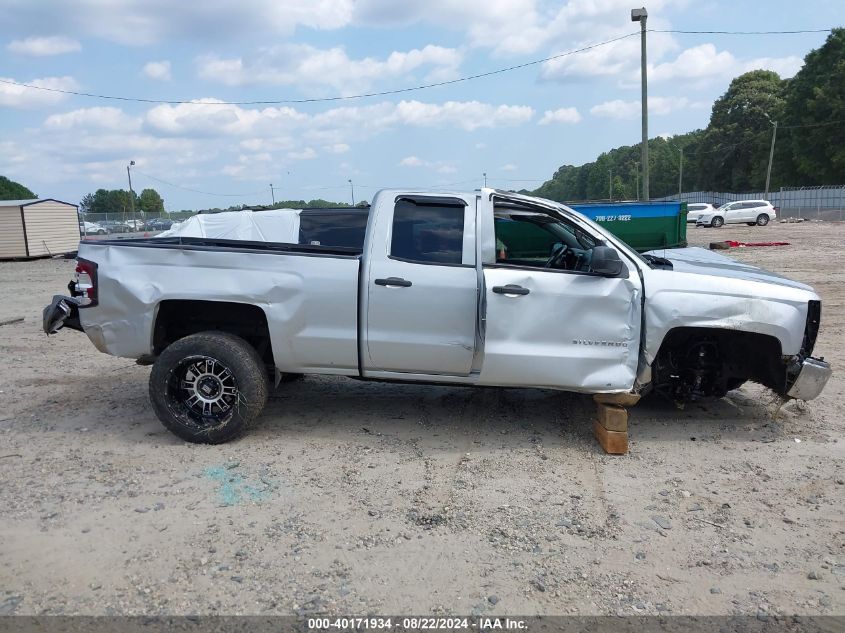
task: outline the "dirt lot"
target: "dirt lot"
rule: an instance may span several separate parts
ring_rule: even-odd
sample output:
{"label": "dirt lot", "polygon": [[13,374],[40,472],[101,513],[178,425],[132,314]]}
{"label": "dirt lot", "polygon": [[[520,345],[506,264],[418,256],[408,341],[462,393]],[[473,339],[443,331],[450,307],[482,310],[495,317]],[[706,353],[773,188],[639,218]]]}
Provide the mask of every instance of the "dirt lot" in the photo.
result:
{"label": "dirt lot", "polygon": [[151,411],[146,394],[149,369],[97,353],[84,336],[68,330],[48,339],[40,330],[40,310],[72,277],[72,261],[0,262],[0,320],[24,316],[24,322],[0,326],[0,614],[410,613],[421,614],[845,614],[845,408],[845,337],[845,224],[813,224],[690,230],[691,242],[704,246],[714,239],[788,240],[791,247],[732,250],[731,255],[814,285],[825,301],[818,349],[837,369],[823,396],[808,404],[790,403],[780,410],[773,394],[749,384],[719,401],[694,404],[681,411],[658,401],[645,401],[632,410],[630,455],[604,456],[591,436],[591,400],[556,392],[387,385],[313,376],[276,391],[256,428],[244,439],[222,447],[188,445],[164,430]]}

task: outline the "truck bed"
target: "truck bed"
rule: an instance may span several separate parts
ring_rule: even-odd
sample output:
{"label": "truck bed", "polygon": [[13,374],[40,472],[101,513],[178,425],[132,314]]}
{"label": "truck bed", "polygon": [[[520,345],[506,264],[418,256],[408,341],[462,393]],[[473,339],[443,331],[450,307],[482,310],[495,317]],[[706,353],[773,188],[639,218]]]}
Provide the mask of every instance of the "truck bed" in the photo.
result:
{"label": "truck bed", "polygon": [[358,286],[361,250],[356,248],[183,237],[117,240],[86,240],[80,243],[79,257],[97,264],[98,305],[79,309],[80,323],[99,351],[122,357],[139,358],[158,352],[154,349],[156,318],[165,302],[179,302],[180,309],[187,302],[223,302],[256,306],[265,314],[276,364],[282,371],[302,373],[312,371],[350,375],[358,375]]}

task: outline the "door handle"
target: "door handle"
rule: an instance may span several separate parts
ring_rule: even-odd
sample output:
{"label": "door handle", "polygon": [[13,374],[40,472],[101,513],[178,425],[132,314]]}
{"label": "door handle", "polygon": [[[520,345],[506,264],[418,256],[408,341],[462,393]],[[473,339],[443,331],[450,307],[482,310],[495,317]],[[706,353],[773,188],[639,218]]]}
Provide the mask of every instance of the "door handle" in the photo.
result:
{"label": "door handle", "polygon": [[493,293],[508,295],[525,295],[529,294],[530,290],[526,288],[517,285],[510,284],[503,286],[496,286],[492,288]]}
{"label": "door handle", "polygon": [[411,287],[413,282],[397,277],[388,277],[390,278],[382,279],[384,278],[375,279],[374,282],[376,285],[394,287]]}

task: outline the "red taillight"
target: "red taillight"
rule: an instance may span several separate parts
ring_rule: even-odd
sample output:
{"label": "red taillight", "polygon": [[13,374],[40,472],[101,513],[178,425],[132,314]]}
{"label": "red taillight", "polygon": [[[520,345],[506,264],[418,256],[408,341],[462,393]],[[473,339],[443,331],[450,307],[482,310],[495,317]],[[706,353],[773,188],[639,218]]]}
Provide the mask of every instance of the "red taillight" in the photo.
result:
{"label": "red taillight", "polygon": [[83,301],[82,307],[96,305],[98,301],[97,264],[88,260],[78,259],[76,269],[76,286],[77,296],[87,299],[87,302]]}

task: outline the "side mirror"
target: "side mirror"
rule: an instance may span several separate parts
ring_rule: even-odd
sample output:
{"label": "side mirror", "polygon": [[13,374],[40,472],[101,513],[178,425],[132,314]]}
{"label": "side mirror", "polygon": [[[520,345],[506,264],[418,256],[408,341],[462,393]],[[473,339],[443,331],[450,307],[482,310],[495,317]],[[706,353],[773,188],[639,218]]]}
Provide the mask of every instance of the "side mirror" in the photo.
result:
{"label": "side mirror", "polygon": [[592,250],[592,255],[590,265],[592,272],[605,276],[612,277],[618,276],[623,272],[624,266],[616,250],[611,247],[603,245],[597,245]]}

